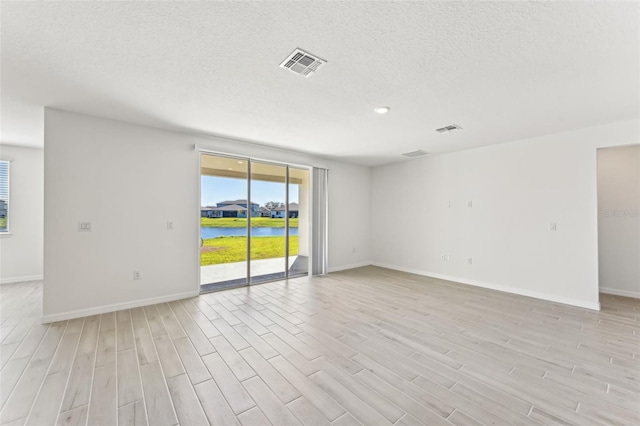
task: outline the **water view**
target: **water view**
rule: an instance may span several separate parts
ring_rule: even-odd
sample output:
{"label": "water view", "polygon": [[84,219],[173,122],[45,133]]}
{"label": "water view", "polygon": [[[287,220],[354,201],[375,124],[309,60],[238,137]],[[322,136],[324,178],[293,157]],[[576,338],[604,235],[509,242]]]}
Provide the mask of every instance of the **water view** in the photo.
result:
{"label": "water view", "polygon": [[[247,228],[204,227],[201,227],[201,238],[206,239],[224,237],[240,236],[245,237],[247,236]],[[271,227],[254,227],[251,232],[252,237],[273,237],[278,236],[282,237],[285,236],[285,228]],[[289,236],[298,236],[298,227],[291,227],[289,230]]]}

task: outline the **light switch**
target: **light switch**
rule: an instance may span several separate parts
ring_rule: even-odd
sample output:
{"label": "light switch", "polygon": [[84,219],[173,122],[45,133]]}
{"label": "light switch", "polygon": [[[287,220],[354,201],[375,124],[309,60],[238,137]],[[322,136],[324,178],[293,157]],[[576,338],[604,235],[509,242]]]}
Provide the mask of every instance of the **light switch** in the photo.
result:
{"label": "light switch", "polygon": [[550,231],[557,231],[557,224],[555,222],[551,222],[553,223],[550,223],[549,228]]}

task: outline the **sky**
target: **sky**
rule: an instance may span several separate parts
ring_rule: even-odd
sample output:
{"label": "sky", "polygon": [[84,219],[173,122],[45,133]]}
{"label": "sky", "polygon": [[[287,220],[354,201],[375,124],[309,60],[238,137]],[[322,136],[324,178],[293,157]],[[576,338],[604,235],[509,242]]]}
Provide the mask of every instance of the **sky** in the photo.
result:
{"label": "sky", "polygon": [[[247,199],[247,181],[244,179],[238,179],[223,177],[205,176],[201,176],[201,206],[213,206],[220,202],[230,200],[243,199]],[[262,206],[267,202],[272,201],[285,202],[285,183],[258,181],[253,180],[252,183],[252,201]],[[298,202],[298,184],[290,184],[289,202]]]}

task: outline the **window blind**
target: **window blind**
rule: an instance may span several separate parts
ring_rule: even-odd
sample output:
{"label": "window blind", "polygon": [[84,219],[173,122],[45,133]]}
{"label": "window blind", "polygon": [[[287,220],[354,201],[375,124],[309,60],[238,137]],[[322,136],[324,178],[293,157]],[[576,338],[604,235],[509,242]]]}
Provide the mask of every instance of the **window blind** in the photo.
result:
{"label": "window blind", "polygon": [[0,233],[5,232],[9,232],[9,186],[10,162],[5,160],[0,160]]}

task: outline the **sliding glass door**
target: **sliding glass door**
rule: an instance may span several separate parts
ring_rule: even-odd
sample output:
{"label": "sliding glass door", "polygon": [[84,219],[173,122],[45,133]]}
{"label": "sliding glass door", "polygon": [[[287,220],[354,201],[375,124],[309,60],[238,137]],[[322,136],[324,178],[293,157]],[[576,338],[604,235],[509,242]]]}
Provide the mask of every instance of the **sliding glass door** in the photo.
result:
{"label": "sliding glass door", "polygon": [[259,210],[260,206],[267,210],[258,217],[251,218],[251,236],[249,240],[250,264],[250,283],[255,283],[286,278],[286,238],[287,226],[286,219],[278,213],[283,213],[282,209],[285,205],[287,196],[286,180],[287,176],[287,166],[251,161],[251,198]]}
{"label": "sliding glass door", "polygon": [[309,170],[286,165],[201,153],[201,244],[200,255],[202,292],[269,281],[308,274],[309,220]]}
{"label": "sliding glass door", "polygon": [[240,159],[209,155],[201,155],[201,208],[200,212],[201,230],[200,248],[201,270],[201,285],[215,283],[220,287],[241,285],[245,283],[248,269],[246,242],[247,238],[247,210],[246,205],[248,197],[248,161]]}

